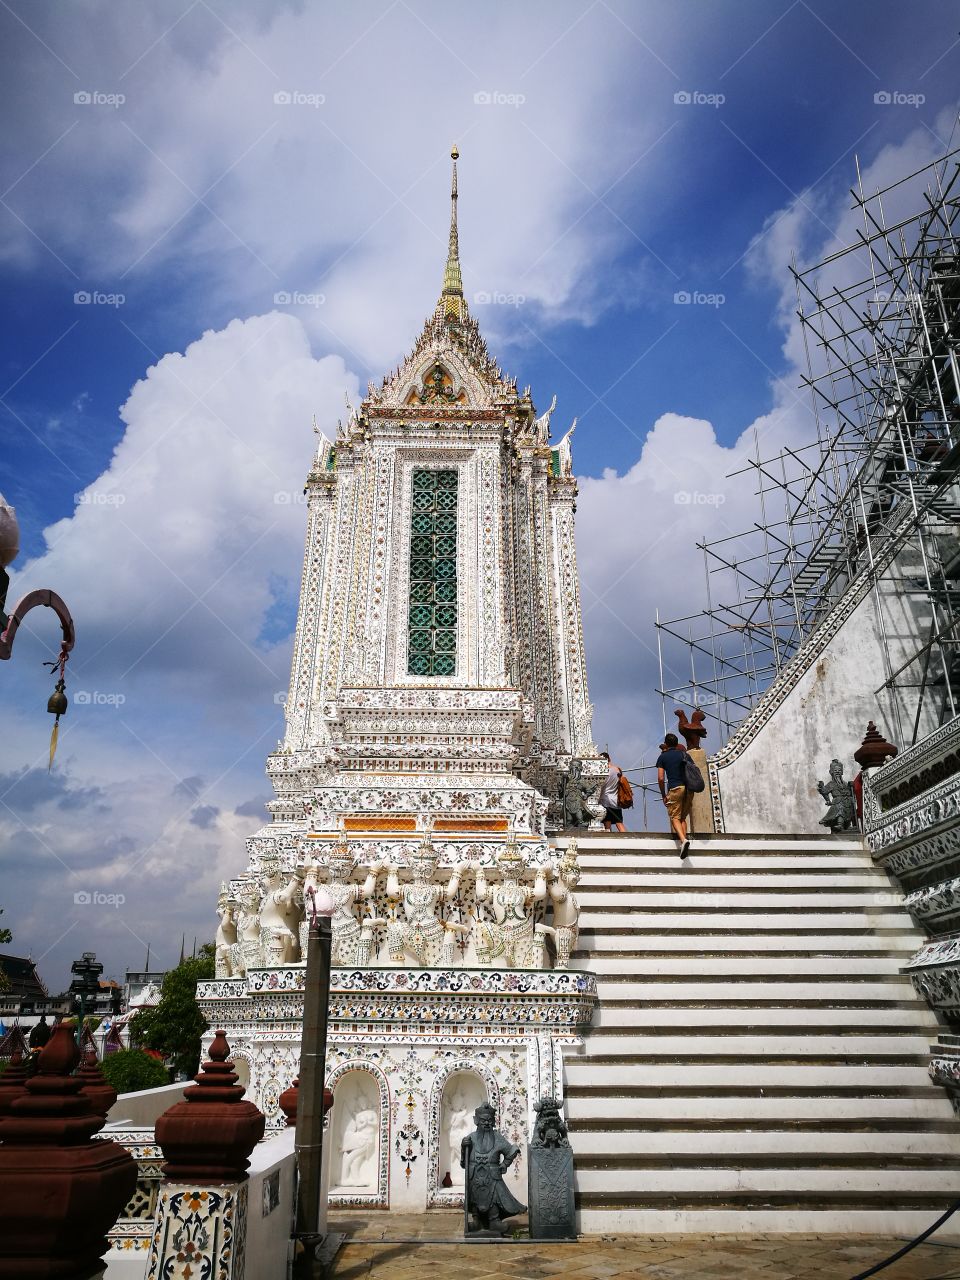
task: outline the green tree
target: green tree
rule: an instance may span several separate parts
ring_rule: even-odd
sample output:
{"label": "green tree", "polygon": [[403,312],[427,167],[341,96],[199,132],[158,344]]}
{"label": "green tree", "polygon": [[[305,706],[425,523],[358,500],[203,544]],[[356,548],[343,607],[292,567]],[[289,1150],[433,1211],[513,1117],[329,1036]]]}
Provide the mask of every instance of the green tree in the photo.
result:
{"label": "green tree", "polygon": [[101,1064],[102,1073],[118,1094],[130,1093],[162,1086],[170,1083],[167,1069],[162,1062],[139,1049],[125,1049],[106,1054]]}
{"label": "green tree", "polygon": [[155,1008],[141,1010],[131,1024],[131,1033],[139,1043],[164,1055],[178,1075],[192,1076],[197,1072],[200,1059],[201,1037],[208,1025],[197,1004],[196,989],[198,982],[214,977],[214,947],[208,944],[202,947],[199,956],[186,959],[164,976],[161,988],[161,999]]}
{"label": "green tree", "polygon": [[[5,945],[12,941],[12,933],[8,928],[0,927],[0,945]],[[9,990],[11,984],[9,979],[4,971],[0,968],[0,993]],[[0,907],[0,916],[4,910]]]}

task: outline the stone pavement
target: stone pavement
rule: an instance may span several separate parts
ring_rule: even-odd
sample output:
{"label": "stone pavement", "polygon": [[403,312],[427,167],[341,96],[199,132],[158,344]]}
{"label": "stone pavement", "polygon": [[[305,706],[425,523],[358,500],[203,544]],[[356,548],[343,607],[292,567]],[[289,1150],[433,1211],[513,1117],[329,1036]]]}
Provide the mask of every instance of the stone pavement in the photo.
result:
{"label": "stone pavement", "polygon": [[[522,1241],[486,1244],[440,1243],[457,1238],[462,1231],[462,1213],[437,1210],[425,1215],[393,1215],[338,1212],[330,1216],[329,1228],[347,1236],[328,1275],[338,1280],[359,1280],[368,1275],[397,1280],[422,1280],[434,1268],[458,1280],[493,1280],[496,1276],[521,1280],[693,1280],[849,1280],[896,1251],[905,1242],[888,1237],[782,1236],[591,1236],[572,1243],[544,1244]],[[960,1280],[960,1241],[955,1237],[948,1242],[925,1244],[878,1274],[878,1280]]]}

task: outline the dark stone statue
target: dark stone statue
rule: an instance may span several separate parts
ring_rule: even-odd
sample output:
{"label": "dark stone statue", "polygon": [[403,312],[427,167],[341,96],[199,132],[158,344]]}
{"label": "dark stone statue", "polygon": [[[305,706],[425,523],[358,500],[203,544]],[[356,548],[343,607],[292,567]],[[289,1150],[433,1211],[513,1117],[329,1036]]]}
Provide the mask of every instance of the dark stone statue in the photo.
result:
{"label": "dark stone statue", "polygon": [[40,1020],[31,1030],[28,1041],[30,1049],[42,1049],[47,1043],[51,1037],[52,1031],[46,1019],[46,1014],[41,1014]]}
{"label": "dark stone statue", "polygon": [[465,1172],[465,1195],[464,1200],[465,1236],[501,1236],[508,1228],[503,1219],[525,1212],[525,1207],[510,1193],[503,1180],[503,1175],[520,1153],[520,1148],[494,1129],[495,1111],[489,1103],[483,1103],[474,1113],[476,1130],[462,1140],[460,1163]]}
{"label": "dark stone statue", "polygon": [[830,784],[818,780],[817,789],[828,806],[827,811],[819,823],[835,833],[848,830],[857,826],[856,801],[852,783],[843,779],[843,765],[837,758],[830,763]]}
{"label": "dark stone statue", "polygon": [[528,1152],[528,1190],[530,1239],[557,1239],[576,1238],[573,1155],[558,1102],[549,1096],[536,1104],[534,1130]]}
{"label": "dark stone statue", "polygon": [[584,802],[596,788],[596,783],[584,784],[582,780],[582,762],[578,759],[572,759],[564,784],[563,799],[564,827],[587,827],[594,818],[585,807]]}

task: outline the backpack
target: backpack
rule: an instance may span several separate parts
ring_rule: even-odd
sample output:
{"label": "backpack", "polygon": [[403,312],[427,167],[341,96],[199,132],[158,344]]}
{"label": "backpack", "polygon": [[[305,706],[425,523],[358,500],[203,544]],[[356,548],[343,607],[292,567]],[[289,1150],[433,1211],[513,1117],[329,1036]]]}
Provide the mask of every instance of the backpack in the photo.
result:
{"label": "backpack", "polygon": [[625,775],[621,772],[618,780],[617,797],[617,804],[620,809],[627,809],[633,807],[634,802],[633,791],[631,784]]}
{"label": "backpack", "polygon": [[684,752],[683,759],[683,768],[684,784],[687,790],[692,793],[698,793],[704,791],[705,783],[701,772],[696,764],[691,758],[688,752]]}

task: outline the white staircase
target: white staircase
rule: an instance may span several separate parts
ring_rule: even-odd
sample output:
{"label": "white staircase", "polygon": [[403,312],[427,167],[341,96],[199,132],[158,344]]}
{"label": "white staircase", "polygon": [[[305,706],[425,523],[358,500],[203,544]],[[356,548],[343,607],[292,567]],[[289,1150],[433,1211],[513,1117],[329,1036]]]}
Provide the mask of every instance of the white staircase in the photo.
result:
{"label": "white staircase", "polygon": [[714,835],[697,839],[683,864],[666,836],[610,834],[579,838],[582,935],[572,965],[597,974],[600,1005],[582,1052],[565,1058],[567,1112],[575,1158],[578,1204],[583,1232],[863,1232],[911,1235],[925,1228],[960,1194],[960,1126],[944,1091],[932,1085],[927,1073],[929,1047],[940,1025],[899,969],[923,941],[885,874],[877,869],[859,840]]}

